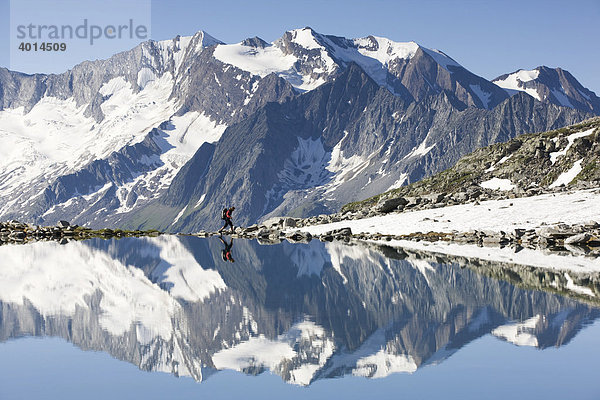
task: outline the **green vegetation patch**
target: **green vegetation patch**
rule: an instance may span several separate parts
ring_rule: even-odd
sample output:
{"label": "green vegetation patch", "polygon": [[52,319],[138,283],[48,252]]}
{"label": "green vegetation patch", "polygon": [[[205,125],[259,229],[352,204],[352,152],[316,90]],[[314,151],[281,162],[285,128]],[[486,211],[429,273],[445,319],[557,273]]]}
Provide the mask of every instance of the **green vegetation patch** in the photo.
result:
{"label": "green vegetation patch", "polygon": [[600,179],[600,164],[595,160],[590,161],[582,170],[571,182],[571,184],[575,184],[579,181],[589,181],[596,180]]}

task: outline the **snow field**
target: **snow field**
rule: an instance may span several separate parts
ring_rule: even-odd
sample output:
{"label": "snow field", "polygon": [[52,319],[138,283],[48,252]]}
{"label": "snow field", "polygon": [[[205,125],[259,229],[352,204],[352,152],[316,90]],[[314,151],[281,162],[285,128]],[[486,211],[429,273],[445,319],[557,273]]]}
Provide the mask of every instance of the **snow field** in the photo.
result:
{"label": "snow field", "polygon": [[[539,229],[546,226],[560,223],[577,224],[600,220],[600,192],[596,190],[582,190],[580,191],[541,195],[525,198],[485,201],[478,205],[472,204],[450,206],[441,208],[395,213],[374,217],[306,227],[300,229],[318,235],[336,229],[350,227],[353,233],[378,233],[388,235],[406,235],[418,232],[466,232],[475,230],[501,232],[512,232],[516,229]],[[574,256],[563,256],[555,254],[545,254],[536,250],[524,249],[516,253],[510,248],[494,248],[443,242],[392,241],[386,243],[414,249],[468,257],[469,256],[494,261],[508,262],[545,268],[570,269],[581,272],[588,271],[600,272],[600,263],[597,259]]]}

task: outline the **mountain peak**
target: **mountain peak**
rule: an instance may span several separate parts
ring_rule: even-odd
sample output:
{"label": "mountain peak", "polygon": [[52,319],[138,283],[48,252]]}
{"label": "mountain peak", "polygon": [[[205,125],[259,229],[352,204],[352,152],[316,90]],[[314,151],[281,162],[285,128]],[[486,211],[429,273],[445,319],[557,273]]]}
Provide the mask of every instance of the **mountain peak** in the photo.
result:
{"label": "mountain peak", "polygon": [[415,41],[407,42],[396,42],[384,37],[369,35],[369,36],[352,40],[359,52],[363,55],[374,58],[381,62],[383,65],[387,65],[391,61],[398,59],[409,59],[413,57],[420,46]]}
{"label": "mountain peak", "polygon": [[531,70],[520,69],[511,73],[502,75],[491,81],[502,88],[511,96],[521,91],[525,92],[539,101],[596,113],[600,112],[600,100],[595,93],[585,88],[566,70],[559,67],[555,68],[544,66],[539,66]]}
{"label": "mountain peak", "polygon": [[194,38],[197,37],[201,38],[203,47],[207,47],[214,45],[221,44],[225,43],[223,42],[204,31],[200,29],[194,36]]}
{"label": "mountain peak", "polygon": [[250,47],[260,48],[264,48],[270,45],[270,44],[265,41],[257,36],[253,36],[255,37],[244,39],[241,43],[242,45]]}
{"label": "mountain peak", "polygon": [[288,40],[293,43],[308,50],[317,49],[322,49],[324,44],[322,41],[323,36],[315,31],[309,27],[304,28],[291,30],[286,32],[283,36],[278,42],[282,41],[284,42]]}

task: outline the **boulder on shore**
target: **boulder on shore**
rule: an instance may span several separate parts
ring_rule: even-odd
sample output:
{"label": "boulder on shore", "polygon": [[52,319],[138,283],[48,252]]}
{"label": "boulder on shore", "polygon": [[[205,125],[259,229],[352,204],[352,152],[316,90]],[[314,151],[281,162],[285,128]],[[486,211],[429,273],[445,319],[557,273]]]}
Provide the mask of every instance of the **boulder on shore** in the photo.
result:
{"label": "boulder on shore", "polygon": [[586,243],[593,237],[588,233],[579,233],[581,234],[574,235],[567,238],[564,242],[566,244],[577,244]]}
{"label": "boulder on shore", "polygon": [[379,212],[384,213],[388,213],[395,210],[400,206],[405,206],[409,201],[402,197],[396,197],[394,198],[390,198],[382,200],[376,205],[375,209]]}
{"label": "boulder on shore", "polygon": [[283,218],[279,217],[272,217],[262,223],[261,225],[265,226],[267,228],[272,228],[281,225],[283,222]]}

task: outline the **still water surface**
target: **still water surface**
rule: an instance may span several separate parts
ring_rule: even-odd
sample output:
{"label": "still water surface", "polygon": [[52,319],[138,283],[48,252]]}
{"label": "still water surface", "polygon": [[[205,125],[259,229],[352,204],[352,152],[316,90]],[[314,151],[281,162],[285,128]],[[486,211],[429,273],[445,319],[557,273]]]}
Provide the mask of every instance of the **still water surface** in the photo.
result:
{"label": "still water surface", "polygon": [[486,266],[472,268],[464,262],[421,252],[402,251],[383,246],[325,243],[261,245],[254,241],[207,238],[163,236],[151,238],[71,242],[64,245],[48,242],[0,247],[0,398],[232,398],[474,398],[600,398],[600,391],[594,389],[600,352],[600,309],[593,304],[549,292],[531,290],[485,276]]}

